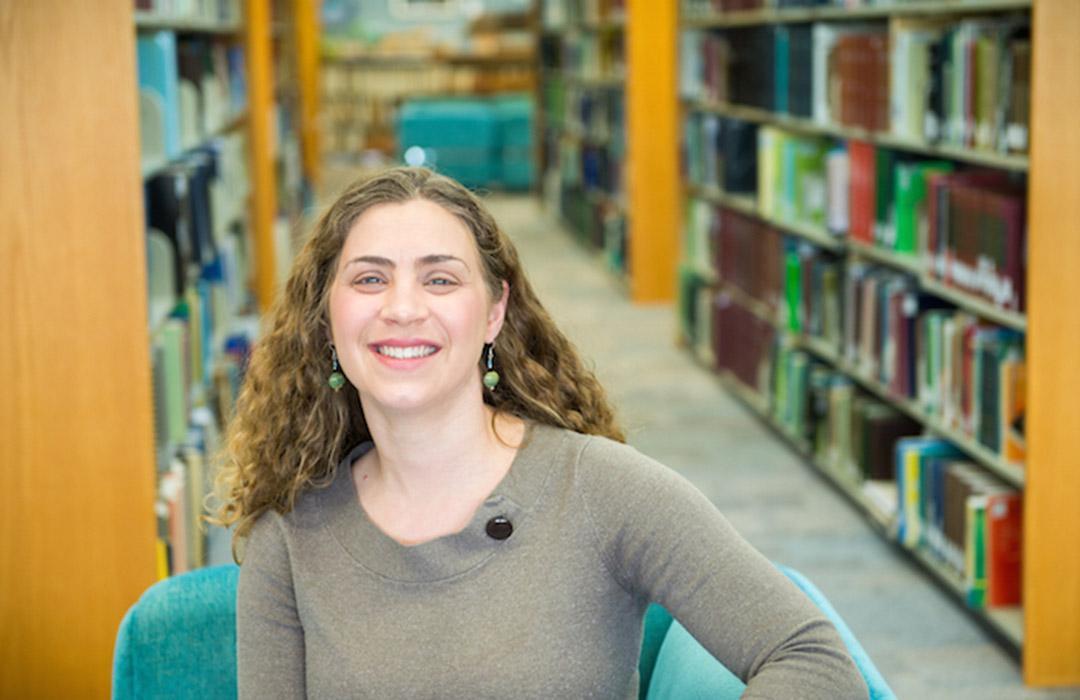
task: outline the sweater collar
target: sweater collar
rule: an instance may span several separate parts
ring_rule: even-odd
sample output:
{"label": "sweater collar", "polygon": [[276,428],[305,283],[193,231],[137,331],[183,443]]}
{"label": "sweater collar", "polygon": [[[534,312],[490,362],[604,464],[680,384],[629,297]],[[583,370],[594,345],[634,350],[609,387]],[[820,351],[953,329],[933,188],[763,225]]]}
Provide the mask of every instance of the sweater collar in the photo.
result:
{"label": "sweater collar", "polygon": [[[477,509],[470,521],[462,531],[413,546],[401,545],[383,532],[372,522],[360,504],[352,476],[351,464],[374,447],[370,441],[354,447],[338,464],[333,482],[323,494],[324,501],[319,509],[324,524],[347,553],[360,565],[381,577],[401,582],[432,583],[456,577],[482,565],[500,551],[515,548],[528,537],[528,520],[548,480],[558,445],[565,437],[564,430],[529,421],[527,425],[523,441],[506,475]],[[497,540],[487,534],[489,520],[501,516],[510,521],[514,530],[508,539]]]}

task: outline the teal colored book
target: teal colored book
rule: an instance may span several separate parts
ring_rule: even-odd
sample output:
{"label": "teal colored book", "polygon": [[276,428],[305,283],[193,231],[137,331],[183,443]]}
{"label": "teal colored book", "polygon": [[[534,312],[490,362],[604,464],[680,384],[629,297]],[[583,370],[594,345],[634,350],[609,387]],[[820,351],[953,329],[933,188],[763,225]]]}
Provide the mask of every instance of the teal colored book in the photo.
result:
{"label": "teal colored book", "polygon": [[165,157],[172,159],[181,153],[181,136],[179,83],[176,35],[173,31],[163,30],[147,34],[139,34],[137,40],[137,69],[139,90],[153,96],[154,100],[159,102],[160,114],[164,135]]}

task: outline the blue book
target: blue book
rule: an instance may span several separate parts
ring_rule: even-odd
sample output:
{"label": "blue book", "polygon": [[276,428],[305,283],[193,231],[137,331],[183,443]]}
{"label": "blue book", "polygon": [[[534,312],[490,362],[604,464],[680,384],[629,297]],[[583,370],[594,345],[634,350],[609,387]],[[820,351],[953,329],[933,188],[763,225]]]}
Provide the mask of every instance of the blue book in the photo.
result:
{"label": "blue book", "polygon": [[959,458],[964,455],[951,443],[940,438],[924,437],[901,438],[897,443],[895,454],[896,462],[896,480],[898,492],[897,525],[897,538],[900,544],[911,549],[919,547],[924,542],[924,523],[925,503],[930,489],[928,464],[931,458]]}
{"label": "blue book", "polygon": [[138,82],[140,90],[148,91],[160,99],[163,112],[164,128],[165,156],[170,159],[177,157],[181,151],[179,95],[176,34],[165,29],[148,34],[139,34],[137,41]]}

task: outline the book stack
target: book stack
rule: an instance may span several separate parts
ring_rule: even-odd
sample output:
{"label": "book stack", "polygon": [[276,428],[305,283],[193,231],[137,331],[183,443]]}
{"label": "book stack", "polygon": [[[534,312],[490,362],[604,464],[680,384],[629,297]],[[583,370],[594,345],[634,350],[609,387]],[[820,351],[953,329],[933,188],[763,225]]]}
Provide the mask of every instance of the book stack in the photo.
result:
{"label": "book stack", "polygon": [[[843,283],[843,266],[840,259],[824,250],[789,237],[784,245],[783,266],[783,312],[781,317],[788,330],[822,340],[831,348],[839,348],[842,336],[841,288]],[[776,262],[770,259],[769,264],[774,266]]]}
{"label": "book stack", "polygon": [[923,255],[932,276],[950,286],[986,300],[997,307],[1011,311],[1025,311],[1024,290],[1026,283],[1026,221],[1025,190],[1000,171],[977,170],[950,174],[938,174],[927,179],[926,190],[928,226]]}
{"label": "book stack", "polygon": [[947,442],[937,438],[901,438],[896,447],[899,541],[907,548],[925,552],[953,571],[962,582],[966,603],[973,608],[1011,607],[1021,605],[1022,521],[1022,499],[1020,493],[968,461]]}
{"label": "book stack", "polygon": [[889,86],[888,35],[884,30],[834,32],[835,42],[827,59],[829,72],[824,81],[826,86],[824,112],[824,119],[830,122],[875,131],[885,131],[889,125]]}
{"label": "book stack", "polygon": [[140,129],[144,173],[160,166],[203,142],[211,135],[221,133],[232,123],[243,115],[246,109],[246,90],[244,62],[242,47],[225,43],[190,37],[179,37],[173,30],[158,30],[137,37]]}
{"label": "book stack", "polygon": [[725,35],[729,46],[727,88],[731,103],[770,110],[774,108],[775,94],[777,29],[771,25],[732,29]]}
{"label": "book stack", "polygon": [[776,26],[775,47],[774,108],[776,112],[800,118],[812,117],[813,101],[813,33],[811,24],[785,24]]}
{"label": "book stack", "polygon": [[137,36],[145,199],[148,301],[153,407],[158,473],[157,515],[159,519],[158,572],[162,577],[206,564],[206,531],[201,525],[202,502],[209,489],[208,459],[217,448],[217,435],[239,389],[247,347],[256,330],[244,318],[253,304],[248,286],[251,255],[248,244],[246,204],[249,191],[247,143],[242,133],[228,128],[246,108],[242,48],[224,42],[157,29]]}
{"label": "book stack", "polygon": [[783,240],[778,231],[757,219],[725,207],[720,207],[714,229],[716,258],[714,265],[724,283],[736,289],[748,298],[760,303],[767,310],[765,314],[774,315],[779,308],[782,292],[782,262]]}
{"label": "book stack", "polygon": [[828,189],[826,165],[829,143],[827,139],[801,136],[773,126],[766,126],[758,129],[757,170],[758,180],[757,185],[758,205],[762,216],[784,222],[795,222],[823,226],[826,218]]}
{"label": "book stack", "polygon": [[744,386],[763,397],[768,386],[771,369],[770,354],[776,335],[776,330],[773,324],[734,301],[730,295],[721,292],[713,298],[712,344],[716,369],[733,377]]}
{"label": "book stack", "polygon": [[[544,196],[582,242],[603,252],[607,265],[620,274],[628,269],[627,225],[624,205],[625,131],[623,81],[626,72],[621,23],[625,10],[620,4],[611,2],[585,4],[560,2],[542,4],[545,31],[541,34],[541,59],[545,68],[540,89],[544,127],[541,134],[544,170],[543,179]],[[573,27],[575,31],[558,31],[567,27]]]}

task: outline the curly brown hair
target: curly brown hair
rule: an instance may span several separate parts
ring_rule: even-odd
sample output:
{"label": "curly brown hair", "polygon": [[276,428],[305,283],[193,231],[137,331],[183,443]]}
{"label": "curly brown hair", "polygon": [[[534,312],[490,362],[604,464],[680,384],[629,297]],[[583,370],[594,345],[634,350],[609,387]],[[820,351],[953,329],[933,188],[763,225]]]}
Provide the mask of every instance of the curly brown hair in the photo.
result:
{"label": "curly brown hair", "polygon": [[485,402],[501,413],[579,432],[625,440],[601,385],[537,299],[523,271],[515,247],[477,197],[457,182],[422,168],[394,168],[351,184],[322,216],[294,262],[284,293],[269,311],[266,335],[255,345],[232,419],[228,425],[214,492],[219,502],[213,522],[225,526],[235,525],[234,543],[247,535],[257,518],[271,508],[287,514],[303,490],[331,482],[337,464],[348,449],[370,438],[358,394],[350,384],[338,393],[327,388],[330,357],[329,293],[344,243],[355,221],[365,211],[380,204],[425,199],[440,205],[467,225],[478,246],[486,283],[494,300],[500,297],[504,280],[510,286],[505,321],[497,340],[500,381],[496,392],[484,392]]}

